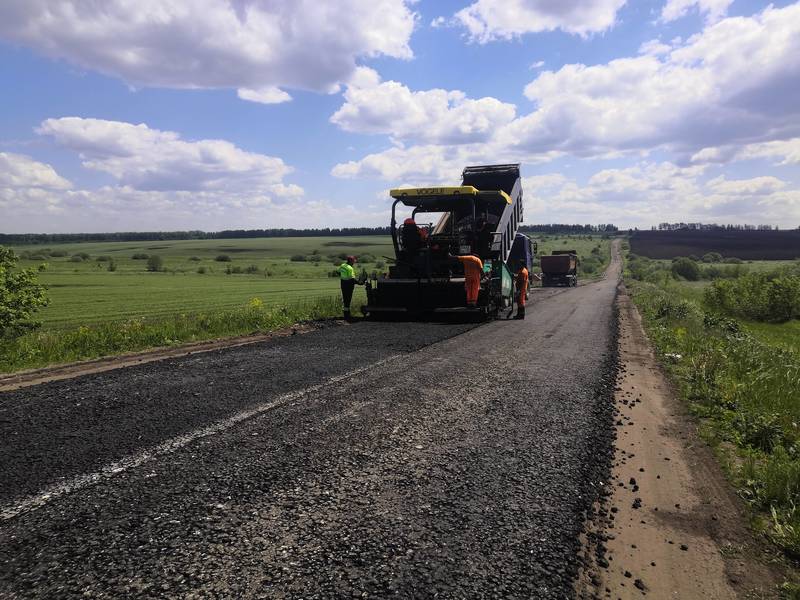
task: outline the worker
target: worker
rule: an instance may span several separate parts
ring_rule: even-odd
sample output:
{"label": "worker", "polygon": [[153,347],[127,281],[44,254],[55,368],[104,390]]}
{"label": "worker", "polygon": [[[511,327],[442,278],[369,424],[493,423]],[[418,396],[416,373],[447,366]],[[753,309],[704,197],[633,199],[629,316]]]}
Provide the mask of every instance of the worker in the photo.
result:
{"label": "worker", "polygon": [[422,244],[423,236],[421,231],[413,218],[407,218],[404,222],[402,230],[402,245],[408,259],[410,259],[417,254]]}
{"label": "worker", "polygon": [[483,263],[480,258],[474,255],[455,256],[455,258],[461,262],[463,266],[465,275],[465,282],[467,306],[471,308],[476,307],[480,290],[481,277],[483,276]]}
{"label": "worker", "polygon": [[478,256],[485,256],[490,254],[493,235],[493,233],[490,225],[486,219],[482,218],[478,220],[478,225],[475,237],[475,251]]}
{"label": "worker", "polygon": [[515,319],[523,320],[525,317],[525,310],[529,280],[529,272],[523,263],[516,275],[516,283],[518,294],[517,303],[518,301],[518,309]]}
{"label": "worker", "polygon": [[356,275],[354,265],[357,261],[356,256],[347,256],[345,262],[340,265],[338,269],[340,280],[343,303],[343,308],[344,318],[348,323],[352,320],[351,315],[350,306],[356,281]]}

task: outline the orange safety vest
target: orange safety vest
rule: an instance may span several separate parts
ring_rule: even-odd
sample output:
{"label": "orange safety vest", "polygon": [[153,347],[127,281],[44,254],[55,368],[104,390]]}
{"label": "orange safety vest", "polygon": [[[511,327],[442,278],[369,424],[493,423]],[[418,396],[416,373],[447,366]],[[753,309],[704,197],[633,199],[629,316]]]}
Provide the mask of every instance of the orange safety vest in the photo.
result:
{"label": "orange safety vest", "polygon": [[529,280],[529,274],[527,268],[522,267],[517,275],[517,287],[519,295],[518,300],[518,304],[521,306],[525,306],[526,302],[526,297]]}
{"label": "orange safety vest", "polygon": [[483,262],[476,256],[458,256],[457,258],[463,265],[465,273],[465,285],[468,305],[477,303],[480,287],[480,280],[483,273]]}

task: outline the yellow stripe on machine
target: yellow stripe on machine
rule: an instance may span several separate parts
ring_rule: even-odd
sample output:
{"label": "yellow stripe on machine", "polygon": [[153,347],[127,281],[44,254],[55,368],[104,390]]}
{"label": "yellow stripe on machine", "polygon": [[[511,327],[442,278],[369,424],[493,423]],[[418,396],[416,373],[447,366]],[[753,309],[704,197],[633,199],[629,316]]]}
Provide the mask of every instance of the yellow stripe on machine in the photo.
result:
{"label": "yellow stripe on machine", "polygon": [[[396,199],[419,197],[440,196],[471,195],[476,195],[481,192],[476,188],[472,186],[460,186],[456,187],[442,187],[420,188],[398,188],[390,190],[390,196]],[[500,194],[507,204],[512,204],[510,196],[505,192],[501,190],[491,192]]]}
{"label": "yellow stripe on machine", "polygon": [[390,190],[390,196],[395,198],[427,196],[456,195],[477,195],[478,191],[474,186],[459,186],[457,187],[441,187],[419,188],[399,188]]}

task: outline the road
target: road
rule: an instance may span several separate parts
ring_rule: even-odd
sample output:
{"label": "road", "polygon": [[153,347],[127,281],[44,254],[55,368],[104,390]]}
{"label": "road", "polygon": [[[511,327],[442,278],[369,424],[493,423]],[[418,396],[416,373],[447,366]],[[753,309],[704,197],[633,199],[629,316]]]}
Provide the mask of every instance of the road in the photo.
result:
{"label": "road", "polygon": [[612,456],[616,321],[613,307],[620,262],[616,258],[605,279],[573,289],[536,291],[525,321],[499,321],[482,325],[358,322],[247,346],[172,359],[0,393],[0,597],[186,598],[477,597],[562,598],[572,596],[585,514],[603,487]]}

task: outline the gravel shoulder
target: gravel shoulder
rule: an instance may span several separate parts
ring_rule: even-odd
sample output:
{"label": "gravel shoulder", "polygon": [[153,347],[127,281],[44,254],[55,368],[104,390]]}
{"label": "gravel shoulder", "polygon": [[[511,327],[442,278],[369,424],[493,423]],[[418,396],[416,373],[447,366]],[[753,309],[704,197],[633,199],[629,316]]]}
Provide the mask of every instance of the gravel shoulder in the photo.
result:
{"label": "gravel shoulder", "polygon": [[591,566],[582,574],[578,588],[580,597],[648,598],[778,598],[778,585],[784,581],[777,562],[769,560],[763,545],[748,528],[746,510],[727,481],[711,449],[699,437],[694,424],[657,362],[635,307],[623,288],[618,298],[620,321],[619,353],[620,369],[615,394],[617,435],[611,480],[612,494],[598,510],[590,529]]}

